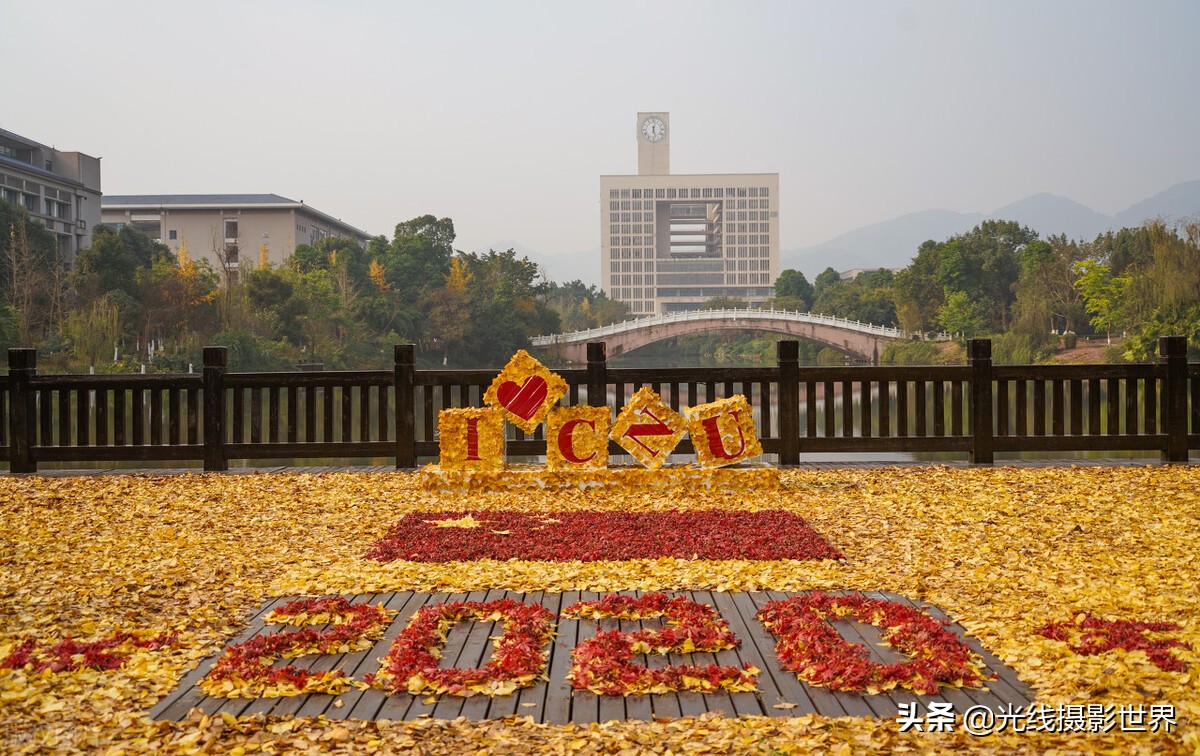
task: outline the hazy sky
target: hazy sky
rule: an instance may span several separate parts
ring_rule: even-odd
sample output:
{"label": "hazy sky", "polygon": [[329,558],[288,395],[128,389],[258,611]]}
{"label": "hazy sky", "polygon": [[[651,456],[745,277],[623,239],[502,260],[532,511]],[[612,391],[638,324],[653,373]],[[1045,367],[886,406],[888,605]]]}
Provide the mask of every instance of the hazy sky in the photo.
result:
{"label": "hazy sky", "polygon": [[926,208],[987,212],[1036,192],[1062,194],[1109,215],[1178,182],[1200,178],[1200,1],[1060,2],[673,2],[665,0],[583,2],[56,2],[52,12],[29,0],[0,0],[0,127],[44,143],[101,157],[106,194],[274,192],[309,204],[374,234],[390,234],[396,222],[427,213],[453,217],[462,250],[513,240],[549,254],[599,247],[599,175],[636,173],[635,113],[663,109],[671,116],[673,173],[779,172],[781,245],[788,250],[814,244],[856,227]]}

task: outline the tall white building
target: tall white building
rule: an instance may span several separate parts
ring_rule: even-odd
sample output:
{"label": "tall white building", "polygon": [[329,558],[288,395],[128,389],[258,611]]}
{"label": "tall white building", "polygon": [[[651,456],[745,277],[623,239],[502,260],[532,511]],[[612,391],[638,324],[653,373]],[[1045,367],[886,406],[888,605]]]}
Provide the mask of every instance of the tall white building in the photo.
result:
{"label": "tall white building", "polygon": [[644,112],[637,115],[638,174],[601,176],[601,284],[609,297],[629,304],[635,316],[698,309],[707,300],[717,296],[736,297],[756,308],[773,295],[773,284],[779,273],[779,174],[669,174],[669,151],[671,132],[668,112]]}

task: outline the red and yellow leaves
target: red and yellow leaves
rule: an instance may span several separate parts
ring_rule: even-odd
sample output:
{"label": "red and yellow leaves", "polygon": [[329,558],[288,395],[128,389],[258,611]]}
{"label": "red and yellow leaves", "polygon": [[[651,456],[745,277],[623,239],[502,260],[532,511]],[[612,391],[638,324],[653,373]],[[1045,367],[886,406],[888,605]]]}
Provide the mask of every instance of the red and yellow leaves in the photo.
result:
{"label": "red and yellow leaves", "polygon": [[[418,562],[466,561],[474,559],[560,561],[630,560],[669,557],[689,559],[802,560],[841,559],[842,555],[794,513],[774,510],[746,511],[709,510],[685,512],[566,511],[548,515],[508,510],[482,510],[470,512],[425,512],[406,515],[365,556],[383,563],[399,559]],[[455,530],[470,526],[468,533]]]}
{"label": "red and yellow leaves", "polygon": [[[547,659],[546,645],[553,635],[553,614],[540,605],[523,603],[510,599],[501,599],[490,602],[451,602],[422,607],[393,643],[378,673],[366,681],[375,687],[392,692],[427,693],[448,693],[461,696],[483,695],[508,695],[520,688],[530,686],[544,671]],[[494,641],[492,659],[479,669],[438,668],[438,660],[450,629],[458,621],[503,621],[503,632]]]}
{"label": "red and yellow leaves", "polygon": [[[857,595],[835,596],[821,591],[770,602],[756,615],[778,638],[776,652],[784,668],[795,672],[803,681],[837,690],[876,693],[899,686],[925,694],[935,694],[941,686],[981,686],[985,678],[982,663],[959,638],[931,617],[912,607],[894,602]],[[850,618],[880,627],[887,643],[910,657],[910,661],[884,665],[870,660],[865,647],[845,641],[827,619]]]}
{"label": "red and yellow leaves", "polygon": [[303,599],[290,602],[272,612],[265,621],[269,624],[286,624],[298,626],[333,623],[328,629],[320,630],[308,627],[296,632],[281,632],[258,635],[245,642],[229,647],[198,685],[206,695],[247,698],[288,696],[316,692],[339,693],[349,689],[351,682],[340,669],[315,673],[290,666],[272,668],[274,661],[280,658],[293,658],[310,654],[335,654],[367,649],[382,635],[393,614],[381,606],[351,603],[343,597],[320,599]]}
{"label": "red and yellow leaves", "polygon": [[650,593],[637,598],[612,594],[598,600],[578,602],[562,610],[563,617],[634,619],[664,617],[669,627],[628,633],[612,630],[599,630],[594,637],[580,642],[572,651],[572,666],[567,676],[572,687],[606,695],[623,695],[688,691],[709,692],[721,689],[732,691],[754,691],[759,670],[749,665],[742,668],[724,665],[682,665],[651,669],[632,660],[635,655],[704,652],[714,652],[734,648],[740,643],[723,618],[710,606],[681,597],[672,598],[660,593]]}

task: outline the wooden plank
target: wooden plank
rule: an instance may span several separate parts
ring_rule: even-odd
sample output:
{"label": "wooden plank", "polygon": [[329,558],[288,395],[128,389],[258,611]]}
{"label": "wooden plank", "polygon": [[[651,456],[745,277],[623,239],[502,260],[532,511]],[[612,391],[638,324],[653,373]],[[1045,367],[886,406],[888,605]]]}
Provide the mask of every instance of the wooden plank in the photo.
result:
{"label": "wooden plank", "polygon": [[[626,718],[626,703],[632,696],[599,695],[598,700],[598,722],[622,720]],[[634,629],[628,625],[638,623],[629,623],[611,618],[602,618],[597,624],[597,633],[600,629],[607,630],[627,630]],[[621,595],[636,597],[637,593],[633,591],[619,591]],[[711,402],[712,393],[708,397]]]}
{"label": "wooden plank", "polygon": [[[711,594],[714,605],[728,623],[731,631],[741,640],[737,653],[740,660],[750,663],[761,670],[758,685],[761,691],[759,698],[762,710],[767,716],[784,717],[815,713],[811,701],[795,677],[791,675],[794,686],[787,686],[785,680],[778,679],[790,674],[780,670],[775,660],[768,664],[774,644],[773,638],[766,647],[760,648],[750,628],[754,624],[766,634],[760,623],[753,616],[753,606],[747,603],[750,616],[744,616],[733,596],[745,593],[734,594],[714,590]],[[791,708],[774,708],[780,704],[796,704]],[[794,692],[796,697],[788,698]]]}
{"label": "wooden plank", "polygon": [[252,387],[250,390],[250,416],[249,420],[250,432],[250,443],[256,444],[263,442],[264,432],[266,424],[264,417],[263,406],[263,389],[260,387]]}
{"label": "wooden plank", "polygon": [[[754,692],[725,692],[733,707],[733,713],[737,716],[761,716],[765,713],[760,698]],[[728,649],[712,654],[715,664],[742,668],[743,659],[737,649]],[[697,603],[708,605],[719,611],[712,592],[708,591],[692,591],[685,594]]]}
{"label": "wooden plank", "polygon": [[[584,690],[573,690],[571,696],[571,717],[570,721],[576,724],[585,724],[600,721],[600,697],[595,693]],[[576,646],[586,640],[595,636],[599,623],[593,620],[582,619],[577,621],[577,641]],[[593,601],[600,598],[600,594],[593,592],[580,592],[578,601]]]}
{"label": "wooden plank", "polygon": [[244,707],[251,699],[230,699],[205,696],[195,685],[204,677],[228,647],[244,642],[260,632],[264,627],[263,619],[277,606],[287,602],[287,598],[276,598],[262,603],[250,613],[247,619],[248,626],[217,653],[206,658],[194,669],[185,675],[175,690],[152,708],[148,715],[153,719],[178,721],[184,719],[192,708],[199,708],[214,711],[227,701],[240,701]]}
{"label": "wooden plank", "polygon": [[53,445],[53,421],[52,414],[53,410],[52,391],[47,389],[34,389],[34,394],[39,417],[39,436],[35,444],[40,446]]}
{"label": "wooden plank", "polygon": [[896,424],[897,428],[896,435],[903,437],[911,435],[909,431],[909,415],[908,411],[909,403],[909,382],[901,380],[897,382],[896,390],[897,402]]}
{"label": "wooden plank", "polygon": [[873,436],[874,410],[872,396],[872,385],[870,381],[865,380],[859,383],[860,409],[860,424],[862,437],[867,438]]}
{"label": "wooden plank", "polygon": [[1158,383],[1157,379],[1151,378],[1143,380],[1143,418],[1144,422],[1143,429],[1146,434],[1157,434],[1157,401]]}
{"label": "wooden plank", "polygon": [[[517,691],[515,713],[520,716],[531,716],[536,723],[544,721],[547,702],[549,698],[552,680],[540,680],[536,685]],[[531,603],[541,604],[553,615],[557,617],[562,607],[563,593],[554,593],[536,592],[524,597],[520,594],[510,593],[511,597]],[[554,646],[552,642],[547,651],[547,663],[546,676],[548,677],[551,670],[549,665]]]}
{"label": "wooden plank", "polygon": [[817,436],[817,420],[818,416],[817,412],[816,383],[811,381],[803,384],[804,388],[805,428],[807,438],[811,438]]}
{"label": "wooden plank", "polygon": [[364,441],[371,440],[371,425],[370,421],[371,411],[371,392],[374,387],[361,386],[356,388],[358,399],[358,414],[359,418],[358,431],[358,440]]}
{"label": "wooden plank", "polygon": [[[922,379],[914,382],[915,435],[922,438],[927,436],[927,419],[928,409],[926,399],[926,381]],[[940,393],[940,383],[933,384],[936,393]]]}
{"label": "wooden plank", "polygon": [[150,444],[156,446],[163,444],[163,429],[164,423],[163,394],[161,390],[157,389],[151,389],[150,394]]}
{"label": "wooden plank", "polygon": [[[813,710],[823,715],[833,717],[849,715],[855,716],[845,709],[842,702],[833,692],[826,688],[808,685],[799,680],[796,674],[778,667],[778,658],[775,652],[776,637],[768,631],[756,618],[748,627],[757,646],[764,651],[763,657],[775,664],[780,674],[773,676],[780,688],[789,695],[789,702],[800,703],[806,700]],[[748,609],[753,608],[755,617],[764,606],[775,599],[766,592],[748,592],[734,597],[745,618]],[[802,688],[803,694],[796,689]]]}
{"label": "wooden plank", "polygon": [[1083,384],[1081,380],[1073,378],[1070,382],[1070,433],[1077,436],[1083,434]]}
{"label": "wooden plank", "polygon": [[333,386],[325,386],[320,389],[322,401],[323,439],[326,443],[334,441],[334,411],[335,405],[334,394],[337,389]]}
{"label": "wooden plank", "polygon": [[962,381],[951,381],[951,395],[952,401],[951,416],[952,422],[951,431],[952,435],[961,436],[966,434],[966,428],[964,424],[964,416],[963,385]]}
{"label": "wooden plank", "polygon": [[[547,688],[547,694],[543,712],[542,721],[548,724],[564,725],[572,721],[572,694],[570,686],[566,681],[566,675],[571,665],[571,652],[577,643],[579,624],[578,620],[559,617],[557,631],[550,654],[548,674],[550,678]],[[579,600],[580,593],[576,590],[561,593],[559,614],[568,607]]]}
{"label": "wooden plank", "polygon": [[1120,424],[1120,381],[1116,378],[1110,378],[1106,380],[1107,386],[1107,431],[1108,435],[1118,435],[1121,433]]}
{"label": "wooden plank", "polygon": [[1033,381],[1034,397],[1034,436],[1046,436],[1046,386],[1045,381],[1039,380]]}
{"label": "wooden plank", "polygon": [[1137,392],[1138,380],[1131,378],[1124,381],[1125,390],[1124,393],[1125,415],[1125,433],[1131,435],[1138,435],[1140,429],[1138,421],[1138,401]]}
{"label": "wooden plank", "polygon": [[[449,633],[438,667],[444,669],[452,668],[473,669],[481,668],[491,656],[493,647],[489,637],[501,634],[503,623],[490,621],[457,623]],[[431,714],[436,719],[452,719],[462,714],[472,719],[486,719],[490,697],[482,695],[467,698],[442,693],[434,705]],[[506,592],[500,588],[469,593],[464,600],[471,602],[490,602],[504,598]],[[470,705],[465,711],[464,705]]]}
{"label": "wooden plank", "polygon": [[186,415],[187,425],[187,443],[195,445],[200,443],[199,432],[199,420],[201,412],[200,405],[200,388],[187,389],[187,411]]}
{"label": "wooden plank", "polygon": [[822,395],[824,414],[824,436],[830,438],[836,436],[835,390],[833,381],[827,381],[823,383]]}
{"label": "wooden plank", "polygon": [[[58,445],[69,446],[72,442],[70,431],[70,413],[71,391],[64,389],[60,389],[56,392],[58,407],[57,417],[58,425]],[[6,426],[8,423],[0,423],[0,426]]]}
{"label": "wooden plank", "polygon": [[854,431],[853,386],[852,382],[847,381],[843,381],[841,385],[842,387],[842,437],[854,437]]}
{"label": "wooden plank", "polygon": [[1015,420],[1016,432],[1016,436],[1023,437],[1028,435],[1028,421],[1029,417],[1028,402],[1028,382],[1022,379],[1014,382],[1016,398],[1016,415]]}
{"label": "wooden plank", "polygon": [[[429,715],[432,708],[430,704],[422,704],[423,696],[416,696],[406,693],[397,693],[386,697],[375,715],[375,719],[390,720],[400,720],[408,718],[416,718],[420,715]],[[428,596],[426,605],[432,605],[465,599],[466,593],[453,594],[436,593]],[[419,607],[414,607],[411,612],[406,609],[410,619]],[[353,718],[358,718],[356,714],[352,714]]]}
{"label": "wooden plank", "polygon": [[1005,436],[1009,435],[1009,381],[1005,380],[998,380],[996,383],[996,410],[997,436]]}
{"label": "wooden plank", "polygon": [[299,391],[298,386],[287,386],[286,393],[287,400],[286,411],[286,440],[290,443],[294,443],[298,441],[302,415],[299,402]]}
{"label": "wooden plank", "polygon": [[96,445],[100,446],[104,446],[108,445],[108,428],[109,422],[108,389],[99,389],[95,391],[95,433]]}
{"label": "wooden plank", "polygon": [[[654,718],[652,695],[636,695],[624,696],[625,718],[635,720],[648,721]],[[622,630],[637,631],[645,629],[652,629],[662,625],[661,621],[621,621]],[[659,654],[642,655],[641,663],[649,667],[651,658],[655,657],[662,658]],[[621,594],[636,598],[642,592],[632,591],[621,591]],[[626,629],[626,623],[632,626]]]}
{"label": "wooden plank", "polygon": [[317,393],[319,389],[313,386],[306,386],[304,389],[304,420],[305,440],[309,442],[315,442],[317,437],[316,435],[317,425]]}
{"label": "wooden plank", "polygon": [[946,394],[949,389],[946,383],[938,381],[933,384],[934,424],[934,437],[946,437]]}
{"label": "wooden plank", "polygon": [[145,444],[144,431],[144,424],[145,418],[144,401],[145,389],[141,388],[134,388],[131,393],[132,444],[139,446]]}
{"label": "wooden plank", "polygon": [[1100,379],[1091,377],[1088,381],[1088,435],[1101,435],[1101,396]]}
{"label": "wooden plank", "polygon": [[1051,382],[1052,393],[1051,400],[1052,435],[1057,436],[1061,436],[1066,434],[1065,416],[1066,415],[1065,384],[1062,379],[1056,379]]}
{"label": "wooden plank", "polygon": [[[388,628],[380,642],[376,644],[359,668],[357,676],[378,670],[379,664],[378,660],[384,657],[396,638],[411,621],[418,610],[432,600],[436,594],[416,593],[396,593],[388,603],[388,608],[397,611],[393,624]],[[370,688],[363,691],[349,691],[343,695],[346,704],[341,711],[344,717],[363,720],[377,719],[382,706],[393,698],[377,688]]]}

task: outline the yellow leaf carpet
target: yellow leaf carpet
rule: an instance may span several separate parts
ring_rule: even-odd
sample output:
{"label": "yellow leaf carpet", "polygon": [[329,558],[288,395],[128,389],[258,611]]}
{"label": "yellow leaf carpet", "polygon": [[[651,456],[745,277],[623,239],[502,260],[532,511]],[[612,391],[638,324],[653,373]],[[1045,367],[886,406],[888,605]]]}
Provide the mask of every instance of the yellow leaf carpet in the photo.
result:
{"label": "yellow leaf carpet", "polygon": [[[120,669],[38,669],[33,665],[0,670],[0,752],[311,753],[361,752],[502,753],[774,752],[859,753],[972,751],[982,753],[1198,753],[1200,744],[1200,467],[973,469],[930,468],[785,472],[779,492],[560,492],[452,495],[422,492],[415,474],[109,476],[69,478],[0,476],[0,658],[10,656],[32,637],[43,643],[99,640],[122,632],[177,636],[169,647],[122,646],[127,657]],[[486,588],[537,591],[843,589],[891,591],[939,605],[1034,688],[1038,703],[1053,705],[1174,706],[1176,722],[1170,732],[1012,732],[976,737],[963,732],[900,732],[898,721],[869,718],[702,718],[564,726],[536,725],[529,720],[377,722],[194,716],[183,722],[152,722],[144,712],[175,687],[181,676],[239,632],[249,612],[269,596],[349,594],[394,591],[468,591]],[[573,510],[783,510],[796,513],[847,557],[842,561],[769,561],[661,559],[585,562],[488,561],[439,563],[367,560],[363,554],[405,513],[506,509],[549,513]],[[1183,671],[1164,671],[1137,650],[1078,655],[1066,644],[1034,633],[1049,622],[1068,622],[1081,614],[1108,619],[1175,623],[1181,629],[1164,634],[1184,644],[1171,648]]]}

